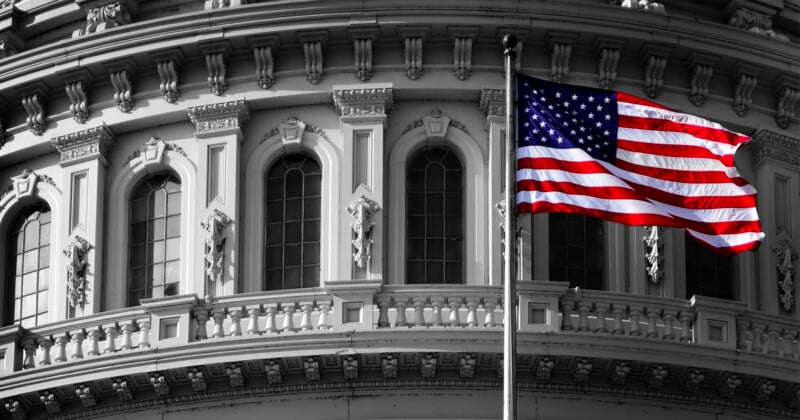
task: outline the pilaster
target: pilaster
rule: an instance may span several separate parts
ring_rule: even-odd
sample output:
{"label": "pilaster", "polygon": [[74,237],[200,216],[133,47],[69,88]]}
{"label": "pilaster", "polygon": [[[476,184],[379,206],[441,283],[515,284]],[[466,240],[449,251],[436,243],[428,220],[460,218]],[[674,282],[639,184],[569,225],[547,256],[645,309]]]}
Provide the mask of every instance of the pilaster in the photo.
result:
{"label": "pilaster", "polygon": [[[57,316],[75,317],[97,313],[102,310],[103,283],[99,274],[103,272],[104,231],[106,168],[108,164],[106,158],[115,138],[114,134],[107,126],[104,125],[50,139],[52,143],[61,155],[63,196],[66,210],[64,217],[59,218],[59,238],[66,238],[66,243],[54,244],[54,250],[63,256],[60,260],[64,264],[58,264],[56,270],[66,270],[68,279],[75,287],[68,288],[74,296],[57,296],[54,310]],[[67,285],[51,288],[51,293],[64,294],[68,289]],[[55,278],[63,278],[59,274]]]}
{"label": "pilaster", "polygon": [[196,276],[192,289],[207,295],[217,296],[237,293],[237,268],[239,255],[238,251],[240,170],[240,153],[243,136],[241,128],[243,124],[249,117],[249,107],[245,101],[238,100],[189,108],[188,113],[196,128],[195,136],[199,144],[198,171],[198,180],[196,200],[197,220],[204,221],[199,225],[193,227],[204,240],[197,243],[195,252],[203,256],[204,265],[203,276]]}
{"label": "pilaster", "polygon": [[387,112],[393,107],[393,91],[391,83],[359,85],[334,85],[333,90],[333,102],[340,114],[340,122],[343,135],[343,160],[340,180],[342,185],[339,212],[340,226],[350,226],[349,234],[340,236],[339,248],[350,252],[341,252],[342,279],[354,279],[382,280],[384,276],[384,228],[383,213],[385,204],[383,159],[384,153],[384,131],[387,120]]}

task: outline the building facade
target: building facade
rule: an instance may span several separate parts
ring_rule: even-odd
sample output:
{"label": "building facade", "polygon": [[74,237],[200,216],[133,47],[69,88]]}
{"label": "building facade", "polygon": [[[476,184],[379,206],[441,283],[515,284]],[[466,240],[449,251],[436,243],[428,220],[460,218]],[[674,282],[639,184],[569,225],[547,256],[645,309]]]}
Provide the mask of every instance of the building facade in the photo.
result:
{"label": "building facade", "polygon": [[633,418],[739,419],[800,418],[800,313],[796,301],[800,247],[800,134],[795,114],[800,96],[800,4],[799,0],[627,1],[392,1],[8,0],[0,2],[0,274],[0,398],[3,418],[22,419],[279,417],[351,419],[499,418],[502,414],[502,230],[505,117],[502,36],[517,35],[517,71],[554,81],[623,91],[714,120],[754,139],[735,156],[739,172],[758,189],[758,207],[766,238],[757,251],[723,258],[697,245],[679,229],[624,226],[576,215],[542,214],[519,216],[518,350],[519,416],[526,419]]}

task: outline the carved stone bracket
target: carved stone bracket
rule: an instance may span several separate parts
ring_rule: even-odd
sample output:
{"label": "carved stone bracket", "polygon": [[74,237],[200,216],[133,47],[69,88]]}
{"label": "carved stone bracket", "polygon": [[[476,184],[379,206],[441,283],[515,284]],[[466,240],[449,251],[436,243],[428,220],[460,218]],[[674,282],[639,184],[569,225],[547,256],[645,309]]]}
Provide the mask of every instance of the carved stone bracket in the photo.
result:
{"label": "carved stone bracket", "polygon": [[769,159],[787,164],[800,171],[800,138],[795,138],[791,137],[765,129],[760,129],[752,136],[752,140],[744,146],[754,154],[756,165],[765,159]]}
{"label": "carved stone bracket", "polygon": [[778,89],[777,102],[777,111],[775,117],[776,122],[782,129],[788,129],[794,120],[796,107],[800,98],[800,90],[795,86],[789,86],[785,84]]}
{"label": "carved stone bracket", "polygon": [[648,234],[643,238],[646,248],[645,260],[646,264],[646,272],[649,280],[654,284],[659,284],[663,276],[663,244],[660,238],[659,234],[663,232],[663,228],[656,226],[645,226],[645,230]]}
{"label": "carved stone bracket", "polygon": [[617,4],[624,8],[636,9],[656,13],[665,14],[665,9],[664,4],[648,0],[617,0]]}
{"label": "carved stone bracket", "polygon": [[279,363],[280,359],[273,359],[265,362],[264,366],[268,385],[278,385],[282,383],[282,377],[280,365]]}
{"label": "carved stone bracket", "polygon": [[114,101],[117,108],[122,112],[126,113],[131,111],[134,105],[132,89],[132,80],[136,66],[132,60],[125,60],[109,67],[109,74],[112,86],[114,90]]}
{"label": "carved stone bracket", "polygon": [[704,104],[709,92],[709,83],[713,75],[714,66],[717,60],[716,57],[707,56],[694,53],[690,53],[689,59],[691,70],[690,91],[689,96],[690,102],[699,107]]}
{"label": "carved stone bracket", "polygon": [[131,13],[128,2],[123,2],[119,1],[92,8],[87,11],[86,22],[86,27],[73,32],[73,38],[117,27],[123,25],[131,23]]}
{"label": "carved stone bracket", "polygon": [[169,383],[166,377],[163,373],[159,372],[152,372],[149,379],[154,391],[157,396],[162,397],[168,396],[170,392],[170,388]]}
{"label": "carved stone bracket", "polygon": [[781,236],[785,236],[776,244],[772,248],[773,253],[775,254],[778,262],[776,266],[778,270],[779,277],[778,281],[779,291],[779,296],[784,310],[789,311],[793,310],[795,299],[794,293],[795,285],[795,271],[793,263],[800,256],[791,243],[790,239],[785,235]]}
{"label": "carved stone bracket", "polygon": [[364,268],[369,264],[371,257],[371,251],[372,243],[371,234],[374,224],[372,217],[380,208],[377,203],[363,195],[361,195],[348,206],[347,211],[353,218],[351,225],[354,237],[351,242],[354,248],[353,259],[357,267]]}
{"label": "carved stone bracket", "polygon": [[578,35],[573,33],[549,32],[546,41],[549,46],[551,54],[551,65],[550,72],[551,80],[557,83],[565,83],[568,78],[570,69],[569,65],[570,61],[573,43],[578,39]]}
{"label": "carved stone bracket", "polygon": [[417,80],[422,76],[423,70],[423,44],[429,34],[430,30],[428,27],[422,26],[420,27],[404,27],[400,29],[400,35],[404,42],[404,67],[407,77],[411,80]]}
{"label": "carved stone bracket", "polygon": [[319,360],[314,357],[308,357],[303,363],[305,373],[306,381],[310,382],[320,381],[320,371]]}
{"label": "carved stone bracket", "polygon": [[736,8],[732,13],[728,23],[731,26],[768,38],[788,42],[789,38],[782,34],[777,33],[773,28],[772,17],[747,8]]}
{"label": "carved stone bracket", "polygon": [[226,65],[225,61],[231,48],[229,41],[220,41],[207,43],[202,45],[201,49],[205,57],[205,61],[208,75],[207,80],[209,88],[212,94],[219,96],[223,95],[227,89],[226,72]]}
{"label": "carved stone bracket", "polygon": [[88,253],[93,247],[88,241],[76,235],[62,252],[67,258],[66,271],[67,269],[67,280],[68,302],[72,308],[84,308],[86,297],[86,274],[88,263]]}
{"label": "carved stone bracket", "polygon": [[305,73],[308,81],[313,84],[317,84],[323,79],[323,52],[328,36],[327,31],[313,31],[309,32],[298,33],[298,38],[303,45],[305,61]]}
{"label": "carved stone bracket", "polygon": [[275,83],[274,68],[274,61],[273,54],[278,50],[279,41],[277,36],[264,37],[254,38],[250,40],[250,46],[253,51],[256,67],[256,81],[260,88],[265,89],[269,89]]}
{"label": "carved stone bracket", "polygon": [[47,86],[40,82],[28,87],[21,92],[21,104],[27,114],[26,124],[34,135],[42,135],[45,130],[45,104],[47,100]]}
{"label": "carved stone bracket", "polygon": [[356,78],[363,82],[367,81],[372,77],[373,49],[378,36],[378,28],[359,28],[348,31],[354,44],[354,70]]}
{"label": "carved stone bracket", "polygon": [[450,35],[454,45],[454,53],[453,57],[454,63],[454,73],[457,79],[462,80],[468,79],[471,75],[472,66],[473,46],[474,39],[478,34],[478,28],[470,27],[455,27],[450,29]]}
{"label": "carved stone bracket", "polygon": [[160,51],[151,55],[156,65],[157,72],[160,80],[159,88],[163,98],[168,103],[175,103],[179,96],[178,81],[178,70],[181,64],[183,57],[182,51],[176,48],[172,50]]}
{"label": "carved stone bracket", "polygon": [[88,101],[88,88],[92,80],[92,75],[87,69],[74,71],[63,74],[62,77],[65,83],[65,91],[70,101],[70,105],[69,109],[73,119],[77,122],[82,124],[86,122],[89,116]]}
{"label": "carved stone bracket", "polygon": [[381,84],[380,86],[365,88],[354,88],[356,89],[334,87],[333,96],[334,105],[340,113],[341,117],[347,119],[351,117],[385,117],[387,113],[393,106],[393,90],[391,84]]}
{"label": "carved stone bracket", "polygon": [[237,130],[241,128],[242,123],[248,120],[250,115],[249,107],[246,102],[242,100],[212,104],[188,108],[188,114],[191,121],[195,124],[197,135],[220,132],[233,129]]}
{"label": "carved stone bracket", "polygon": [[224,250],[226,239],[222,232],[227,225],[231,224],[231,219],[224,213],[214,208],[201,222],[201,226],[206,233],[205,241],[205,271],[207,279],[212,282],[221,280],[224,268]]}
{"label": "carved stone bracket", "polygon": [[670,52],[667,48],[661,46],[647,45],[642,50],[642,55],[645,65],[645,84],[644,88],[647,95],[652,98],[656,98],[660,93],[663,86],[663,76],[667,63],[667,58]]}
{"label": "carved stone bracket", "polygon": [[757,83],[758,68],[750,65],[740,64],[735,67],[736,80],[734,90],[734,100],[733,107],[736,114],[740,116],[744,116],[748,113],[752,100],[752,95]]}
{"label": "carved stone bracket", "polygon": [[595,46],[599,58],[598,67],[598,86],[604,89],[614,89],[618,75],[618,65],[621,51],[623,47],[623,43],[613,39],[599,38]]}
{"label": "carved stone bracket", "polygon": [[95,158],[100,158],[104,165],[107,165],[106,157],[109,149],[114,143],[115,138],[113,132],[104,125],[57,137],[50,140],[54,146],[61,154],[61,165],[72,164]]}
{"label": "carved stone bracket", "polygon": [[84,384],[77,384],[75,387],[75,392],[76,396],[80,399],[81,405],[85,408],[89,408],[93,407],[97,405],[97,400],[93,391],[92,388]]}
{"label": "carved stone bracket", "polygon": [[39,399],[44,406],[48,414],[56,414],[61,413],[62,409],[61,403],[55,394],[49,391],[43,391],[40,395]]}
{"label": "carved stone bracket", "polygon": [[18,399],[12,399],[5,400],[4,406],[6,410],[11,416],[12,420],[26,420],[28,417],[27,412],[23,406]]}

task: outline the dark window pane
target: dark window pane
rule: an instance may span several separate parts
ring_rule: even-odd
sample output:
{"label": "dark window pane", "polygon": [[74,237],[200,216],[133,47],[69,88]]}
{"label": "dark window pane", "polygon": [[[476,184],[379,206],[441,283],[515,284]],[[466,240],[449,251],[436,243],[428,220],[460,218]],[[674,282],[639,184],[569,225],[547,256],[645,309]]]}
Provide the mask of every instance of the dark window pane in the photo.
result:
{"label": "dark window pane", "polygon": [[302,198],[295,198],[293,199],[287,199],[285,203],[286,219],[287,221],[291,221],[302,220]]}
{"label": "dark window pane", "polygon": [[409,215],[424,215],[425,209],[425,193],[409,193],[407,197],[407,209]]}
{"label": "dark window pane", "polygon": [[427,190],[431,192],[440,192],[444,191],[444,169],[441,165],[437,164],[431,164],[426,172],[426,182]]}
{"label": "dark window pane", "polygon": [[306,176],[305,193],[306,197],[313,196],[321,196],[321,174],[317,173],[315,174]]}
{"label": "dark window pane", "polygon": [[301,265],[301,259],[302,247],[299,245],[286,245],[284,248],[284,262],[285,266],[296,266]]}
{"label": "dark window pane", "polygon": [[304,223],[304,227],[303,240],[306,242],[318,242],[320,239],[320,220],[309,220]]}
{"label": "dark window pane", "polygon": [[301,267],[294,267],[292,268],[286,268],[284,271],[284,287],[288,289],[297,288],[301,287]]}
{"label": "dark window pane", "polygon": [[271,201],[267,203],[266,216],[267,222],[283,222],[283,208],[284,204],[283,201]]}
{"label": "dark window pane", "polygon": [[319,270],[318,266],[313,265],[309,266],[304,266],[302,275],[303,277],[303,282],[302,287],[315,287],[319,286]]}
{"label": "dark window pane", "polygon": [[283,240],[283,225],[279,223],[271,223],[267,225],[267,236],[266,241],[268,245],[282,244]]}
{"label": "dark window pane", "polygon": [[176,283],[172,283],[170,284],[166,284],[164,287],[164,296],[173,296],[178,294],[178,284]]}
{"label": "dark window pane", "polygon": [[426,242],[427,247],[426,250],[426,256],[428,260],[438,260],[443,258],[444,254],[443,246],[444,244],[444,239],[428,239]]}
{"label": "dark window pane", "polygon": [[287,199],[292,198],[298,198],[302,197],[303,189],[303,173],[298,170],[292,170],[287,173],[286,177],[285,186],[285,196]]}
{"label": "dark window pane", "polygon": [[549,213],[549,261],[550,279],[554,281],[568,281],[571,287],[580,287],[586,289],[603,289],[603,231],[602,222],[590,217],[574,214]]}
{"label": "dark window pane", "polygon": [[450,260],[460,260],[463,254],[462,241],[460,240],[447,240],[445,246],[445,259]]}
{"label": "dark window pane", "polygon": [[443,263],[439,262],[426,262],[426,283],[443,283]]}
{"label": "dark window pane", "polygon": [[146,242],[147,240],[148,229],[147,222],[137,223],[131,225],[130,235],[130,244],[137,244]]}
{"label": "dark window pane", "polygon": [[424,262],[410,261],[407,264],[406,277],[407,275],[407,283],[412,284],[421,284],[425,283],[425,277]]}
{"label": "dark window pane", "polygon": [[424,237],[425,233],[425,216],[409,216],[407,221],[408,225],[408,237],[411,238]]}
{"label": "dark window pane", "polygon": [[408,242],[407,258],[410,260],[424,260],[425,256],[425,240],[419,240],[409,239]]}
{"label": "dark window pane", "polygon": [[303,205],[303,211],[304,209],[303,217],[307,219],[312,219],[320,217],[320,198],[305,198]]}
{"label": "dark window pane", "polygon": [[267,248],[266,255],[267,255],[266,262],[266,268],[275,268],[282,267],[283,263],[283,250],[282,246],[272,246]]}
{"label": "dark window pane", "polygon": [[130,263],[131,267],[141,267],[146,265],[147,247],[146,245],[141,245],[139,246],[135,246],[130,248]]}
{"label": "dark window pane", "polygon": [[294,222],[290,223],[286,223],[285,226],[286,230],[284,239],[285,243],[296,243],[301,242],[302,228],[302,222]]}
{"label": "dark window pane", "polygon": [[280,290],[283,288],[282,279],[282,271],[279,267],[279,269],[266,270],[266,290]]}
{"label": "dark window pane", "polygon": [[442,237],[444,234],[444,228],[446,223],[448,223],[442,216],[436,215],[438,216],[430,216],[426,217],[427,224],[426,225],[426,232],[428,237]]}
{"label": "dark window pane", "polygon": [[454,262],[452,263],[446,263],[445,267],[446,267],[445,283],[450,284],[460,284],[465,283],[461,273],[462,267],[461,262]]}
{"label": "dark window pane", "polygon": [[723,299],[734,299],[733,274],[733,257],[718,255],[698,242],[688,235],[685,235],[686,265],[686,297],[690,298],[694,295],[701,295]]}
{"label": "dark window pane", "polygon": [[432,214],[434,215],[439,214],[443,214],[444,207],[443,198],[443,194],[430,194],[430,193],[426,195],[426,205],[425,209],[428,215]]}
{"label": "dark window pane", "polygon": [[460,194],[462,190],[462,172],[455,170],[449,170],[445,172],[445,191],[451,192],[455,192]]}
{"label": "dark window pane", "polygon": [[318,243],[311,243],[303,245],[303,265],[319,264],[320,258],[320,251]]}
{"label": "dark window pane", "polygon": [[283,178],[274,178],[267,181],[266,198],[267,200],[282,199],[284,192],[284,182]]}

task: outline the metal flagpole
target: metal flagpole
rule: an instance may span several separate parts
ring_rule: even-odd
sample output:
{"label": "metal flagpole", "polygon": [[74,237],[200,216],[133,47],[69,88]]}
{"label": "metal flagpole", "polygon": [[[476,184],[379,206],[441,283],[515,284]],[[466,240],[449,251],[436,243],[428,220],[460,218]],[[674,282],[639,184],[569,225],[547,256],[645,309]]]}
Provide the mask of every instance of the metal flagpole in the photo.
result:
{"label": "metal flagpole", "polygon": [[505,69],[506,95],[506,137],[505,194],[506,210],[504,216],[504,311],[505,315],[504,330],[504,357],[503,376],[504,380],[503,395],[504,406],[503,420],[516,420],[517,416],[516,379],[515,367],[516,363],[516,339],[517,319],[515,261],[516,245],[516,144],[514,130],[515,109],[514,104],[515,68],[514,64],[516,53],[514,49],[517,43],[516,36],[507,33],[503,38]]}

